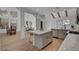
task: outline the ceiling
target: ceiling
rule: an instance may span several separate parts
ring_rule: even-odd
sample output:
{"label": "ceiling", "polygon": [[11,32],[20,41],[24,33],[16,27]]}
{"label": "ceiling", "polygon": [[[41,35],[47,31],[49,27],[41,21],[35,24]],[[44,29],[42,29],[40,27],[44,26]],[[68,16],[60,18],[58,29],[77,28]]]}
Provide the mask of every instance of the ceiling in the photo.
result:
{"label": "ceiling", "polygon": [[55,12],[56,12],[68,9],[77,8],[75,7],[20,7],[21,9],[28,13],[33,14],[45,15],[49,13],[49,15],[52,11],[52,13]]}
{"label": "ceiling", "polygon": [[40,14],[44,14],[44,15],[48,13],[53,12],[62,11],[62,10],[74,8],[75,7],[23,7],[27,10],[28,9],[32,11]]}

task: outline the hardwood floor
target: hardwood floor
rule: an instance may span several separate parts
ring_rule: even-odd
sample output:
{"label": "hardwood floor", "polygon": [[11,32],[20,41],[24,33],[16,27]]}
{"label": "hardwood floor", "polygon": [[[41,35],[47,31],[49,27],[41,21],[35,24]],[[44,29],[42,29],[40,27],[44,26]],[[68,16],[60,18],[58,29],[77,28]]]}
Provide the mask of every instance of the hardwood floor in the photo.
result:
{"label": "hardwood floor", "polygon": [[28,41],[26,40],[28,39],[20,39],[20,33],[15,34],[17,35],[12,35],[12,36],[1,34],[0,43],[0,50],[5,51],[57,51],[61,44],[62,44],[63,40],[59,39],[52,38],[52,43],[49,44],[49,45],[42,49],[39,49],[33,46],[32,47],[32,43]]}

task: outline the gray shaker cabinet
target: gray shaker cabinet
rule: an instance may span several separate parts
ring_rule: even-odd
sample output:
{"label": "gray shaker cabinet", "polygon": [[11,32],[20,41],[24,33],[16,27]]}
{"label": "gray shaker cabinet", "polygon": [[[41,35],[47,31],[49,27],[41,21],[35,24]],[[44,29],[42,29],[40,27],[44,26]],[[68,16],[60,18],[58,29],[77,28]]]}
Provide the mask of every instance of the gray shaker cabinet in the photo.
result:
{"label": "gray shaker cabinet", "polygon": [[66,35],[67,30],[57,29],[52,29],[52,33],[53,37],[60,38],[60,39],[64,39]]}

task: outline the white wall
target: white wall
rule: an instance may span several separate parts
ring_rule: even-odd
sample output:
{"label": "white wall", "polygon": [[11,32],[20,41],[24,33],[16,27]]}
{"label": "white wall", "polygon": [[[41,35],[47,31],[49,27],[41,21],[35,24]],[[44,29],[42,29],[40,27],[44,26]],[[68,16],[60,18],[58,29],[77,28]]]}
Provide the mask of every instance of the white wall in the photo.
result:
{"label": "white wall", "polygon": [[[50,15],[51,15],[52,9],[52,7],[30,7],[32,8],[29,7],[28,9],[35,11],[39,14],[44,15],[45,15],[45,17],[47,18],[43,19],[39,16],[36,17],[38,17],[37,22],[38,22],[36,26],[37,26],[37,31],[40,27],[39,23],[41,20],[45,22],[44,24],[44,26],[45,24],[44,29],[50,29],[51,27],[50,23],[51,25],[51,19],[52,19]],[[54,8],[54,7],[53,6],[53,8]]]}
{"label": "white wall", "polygon": [[41,20],[43,23],[43,30],[46,30],[46,20],[44,16],[40,17],[42,16],[37,15],[36,18],[36,30],[40,30],[40,26],[41,28],[40,24]]}
{"label": "white wall", "polygon": [[52,25],[54,25],[54,22],[52,18],[51,13],[47,13],[49,14],[46,14],[46,27],[47,29],[51,29],[51,22],[52,20]]}
{"label": "white wall", "polygon": [[69,10],[68,11],[68,16],[69,14],[68,18],[70,19],[71,23],[71,24],[75,24],[76,22],[76,16],[77,18],[76,10],[78,9],[74,8]]}
{"label": "white wall", "polygon": [[36,17],[33,15],[28,13],[24,13],[24,23],[26,27],[26,21],[31,21],[32,22],[32,26],[34,29],[35,31],[36,29]]}
{"label": "white wall", "polygon": [[[76,8],[72,8],[67,10],[68,12],[68,17],[64,16],[63,17],[63,13],[61,18],[52,18],[50,22],[51,22],[51,27],[49,28],[55,28],[62,27],[63,28],[61,23],[60,25],[57,23],[61,22],[59,20],[63,21],[64,20],[70,20],[71,25],[72,24],[75,24],[76,22],[76,15],[77,17],[76,12],[77,9]],[[48,27],[50,25],[49,23]]]}
{"label": "white wall", "polygon": [[25,37],[27,36],[26,32],[25,29],[26,31],[25,25],[26,27],[26,21],[31,21],[32,22],[32,26],[34,29],[35,31],[36,27],[36,20],[35,16],[29,13],[23,11],[25,10],[22,9],[20,10],[21,14],[20,17],[21,15],[21,39],[27,39]]}

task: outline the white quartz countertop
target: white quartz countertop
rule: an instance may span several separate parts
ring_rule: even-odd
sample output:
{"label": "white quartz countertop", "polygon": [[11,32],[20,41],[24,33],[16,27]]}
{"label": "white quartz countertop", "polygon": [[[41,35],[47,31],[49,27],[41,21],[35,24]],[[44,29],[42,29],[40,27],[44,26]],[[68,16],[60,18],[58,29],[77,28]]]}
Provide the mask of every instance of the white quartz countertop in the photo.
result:
{"label": "white quartz countertop", "polygon": [[64,41],[61,46],[60,45],[59,51],[79,51],[79,35],[77,34],[71,34],[69,33],[66,37]]}
{"label": "white quartz countertop", "polygon": [[79,28],[73,28],[75,29],[70,29],[70,31],[74,31],[79,32]]}
{"label": "white quartz countertop", "polygon": [[34,31],[28,31],[28,32],[38,35],[44,34],[52,31],[53,30],[36,30]]}

